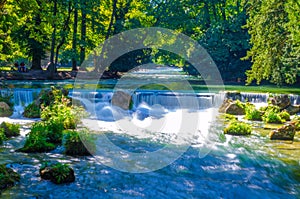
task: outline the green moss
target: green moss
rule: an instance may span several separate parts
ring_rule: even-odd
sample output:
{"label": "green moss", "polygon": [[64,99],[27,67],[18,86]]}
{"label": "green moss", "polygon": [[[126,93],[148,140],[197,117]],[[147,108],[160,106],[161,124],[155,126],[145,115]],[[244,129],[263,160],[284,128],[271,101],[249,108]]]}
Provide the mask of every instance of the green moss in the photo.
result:
{"label": "green moss", "polygon": [[58,163],[54,164],[44,163],[41,167],[39,171],[40,174],[43,179],[50,180],[54,183],[56,184],[60,184],[64,183],[73,182],[75,179],[74,171],[73,170],[69,165],[65,164]]}
{"label": "green moss", "polygon": [[20,134],[20,125],[18,124],[13,124],[6,122],[2,122],[0,125],[0,130],[1,128],[4,129],[4,134],[7,135],[5,136],[9,138],[15,136],[19,136]]}
{"label": "green moss", "polygon": [[236,135],[250,135],[252,130],[250,125],[243,122],[237,121],[232,121],[232,123],[231,121],[225,129],[224,128],[224,132],[225,134]]}
{"label": "green moss", "polygon": [[272,123],[281,124],[285,122],[285,120],[284,119],[280,117],[280,108],[277,106],[269,105],[266,109],[264,114],[263,117],[262,116],[264,122],[268,123]]}
{"label": "green moss", "polygon": [[23,116],[29,118],[40,118],[40,113],[41,113],[39,105],[38,105],[34,102],[25,107],[24,111]]}
{"label": "green moss", "polygon": [[296,116],[292,119],[292,123],[294,124],[297,131],[300,131],[300,116]]}
{"label": "green moss", "polygon": [[246,115],[245,113],[245,119],[249,120],[258,121],[262,121],[262,115],[263,113],[261,111],[257,110],[253,104],[247,103],[246,106],[245,111]]}
{"label": "green moss", "polygon": [[87,144],[89,149],[96,149],[93,137],[86,131],[77,132],[73,130],[66,130],[68,131],[64,131],[65,137],[65,144],[64,142],[65,149],[65,153],[68,155],[90,155],[90,153],[87,149],[83,143],[81,139],[84,139],[84,143]]}
{"label": "green moss", "polygon": [[285,121],[290,121],[290,115],[287,111],[283,110],[285,111],[280,112],[279,115],[281,118],[282,119]]}
{"label": "green moss", "polygon": [[4,130],[3,128],[0,128],[0,145],[4,143],[2,142],[5,141],[7,139],[5,135]]}
{"label": "green moss", "polygon": [[1,195],[1,191],[13,186],[14,186],[15,183],[20,180],[20,175],[15,172],[11,169],[6,167],[6,165],[0,165],[0,193]]}

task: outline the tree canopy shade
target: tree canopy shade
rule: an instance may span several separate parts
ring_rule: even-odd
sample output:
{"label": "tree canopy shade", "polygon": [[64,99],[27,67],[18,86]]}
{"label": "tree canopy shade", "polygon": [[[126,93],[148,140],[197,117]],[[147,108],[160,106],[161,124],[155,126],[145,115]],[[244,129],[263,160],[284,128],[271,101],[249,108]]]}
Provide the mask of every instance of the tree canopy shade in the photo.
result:
{"label": "tree canopy shade", "polygon": [[248,11],[249,18],[246,26],[249,30],[251,37],[250,42],[252,46],[248,53],[246,58],[250,59],[253,62],[251,70],[247,70],[247,83],[251,83],[255,79],[258,85],[263,79],[269,80],[279,85],[286,83],[291,84],[295,83],[300,74],[299,73],[300,49],[300,4],[298,0],[288,0],[284,1],[280,0],[253,0],[248,2]]}
{"label": "tree canopy shade", "polygon": [[[55,73],[55,66],[59,63],[69,65],[75,70],[90,55],[96,57],[104,53],[94,48],[113,35],[130,29],[154,26],[168,28],[187,35],[196,40],[207,50],[217,65],[225,81],[235,81],[239,79],[247,79],[248,84],[255,80],[258,84],[265,79],[278,84],[288,83],[293,85],[299,76],[300,42],[300,11],[299,0],[183,0],[109,0],[105,1],[95,0],[0,0],[0,65],[6,65],[20,59],[29,60],[32,64],[31,69],[42,70],[41,66],[51,62],[49,70]],[[113,62],[110,66],[105,66],[112,71],[126,71],[133,67],[147,62],[182,67],[188,74],[199,75],[189,63],[172,53],[155,49],[142,49],[124,55]],[[95,70],[99,63],[94,63]]]}

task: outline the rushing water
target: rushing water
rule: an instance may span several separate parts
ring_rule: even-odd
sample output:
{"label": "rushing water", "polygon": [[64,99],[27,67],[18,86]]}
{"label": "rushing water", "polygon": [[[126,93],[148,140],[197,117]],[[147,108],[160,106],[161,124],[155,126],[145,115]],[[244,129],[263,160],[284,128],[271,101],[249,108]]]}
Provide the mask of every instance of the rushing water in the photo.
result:
{"label": "rushing water", "polygon": [[[222,131],[224,124],[220,119],[216,119],[215,106],[219,100],[218,95],[207,93],[176,92],[153,90],[136,90],[132,96],[134,108],[128,112],[110,105],[113,94],[113,90],[91,90],[83,89],[70,92],[70,96],[79,100],[92,115],[89,119],[84,120],[83,124],[88,126],[93,130],[100,131],[115,145],[126,151],[142,154],[150,153],[168,147],[167,153],[163,156],[157,156],[157,162],[161,162],[177,153],[178,148],[186,147],[188,149],[179,158],[165,167],[145,173],[137,173],[123,172],[108,166],[113,160],[98,153],[90,157],[73,157],[64,155],[62,146],[50,153],[42,153],[30,154],[15,152],[15,150],[23,146],[25,139],[25,134],[29,132],[32,121],[21,117],[22,107],[31,102],[40,90],[41,89],[14,89],[14,103],[18,108],[15,112],[14,118],[0,118],[0,122],[5,121],[20,123],[22,127],[22,135],[5,142],[0,148],[0,163],[6,163],[21,175],[21,180],[16,186],[3,192],[0,198],[31,198],[96,198],[239,198],[300,198],[300,137],[299,132],[296,133],[294,141],[271,141],[267,136],[269,130],[262,130],[263,123],[255,122],[256,127],[250,137],[224,135]],[[75,171],[76,181],[70,184],[56,185],[39,177],[39,168],[44,161],[68,163]],[[266,103],[266,94],[245,94],[241,96],[255,103]],[[190,135],[179,136],[180,131],[189,130],[189,118],[197,120],[196,131]],[[143,166],[143,162],[125,162],[119,161],[117,167],[130,166],[135,167],[137,163]],[[97,143],[97,150],[107,149],[106,143]],[[179,129],[183,124],[187,129]],[[140,72],[143,76],[147,76],[147,73]],[[294,104],[298,103],[295,96]],[[193,106],[196,101],[197,107]]]}

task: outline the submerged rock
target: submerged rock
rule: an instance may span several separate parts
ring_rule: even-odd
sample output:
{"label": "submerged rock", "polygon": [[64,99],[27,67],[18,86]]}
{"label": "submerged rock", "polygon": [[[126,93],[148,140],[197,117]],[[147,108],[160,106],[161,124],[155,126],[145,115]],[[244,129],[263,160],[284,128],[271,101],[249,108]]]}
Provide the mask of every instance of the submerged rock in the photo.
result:
{"label": "submerged rock", "polygon": [[20,179],[20,175],[12,170],[11,168],[7,168],[6,165],[0,165],[0,195],[2,190],[9,188],[15,185],[15,183],[19,181]]}
{"label": "submerged rock", "polygon": [[271,131],[269,135],[271,140],[292,140],[294,139],[295,131],[295,125],[294,125],[290,123],[288,124],[287,124],[275,130]]}

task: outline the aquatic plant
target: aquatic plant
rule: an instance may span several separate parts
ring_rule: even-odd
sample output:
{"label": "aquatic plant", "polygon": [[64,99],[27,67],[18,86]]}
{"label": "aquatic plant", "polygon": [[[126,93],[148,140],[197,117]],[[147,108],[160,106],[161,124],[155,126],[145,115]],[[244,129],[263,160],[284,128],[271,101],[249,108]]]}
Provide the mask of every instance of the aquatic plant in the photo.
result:
{"label": "aquatic plant", "polygon": [[20,135],[20,125],[18,124],[14,124],[6,122],[2,122],[0,125],[0,129],[1,129],[5,130],[3,131],[6,136],[7,137],[9,138],[13,136],[17,136]]}
{"label": "aquatic plant", "polygon": [[245,119],[249,120],[258,121],[262,121],[262,118],[263,112],[260,111],[256,109],[254,105],[249,103],[246,103],[245,110]]}
{"label": "aquatic plant", "polygon": [[238,121],[231,121],[228,125],[224,130],[225,135],[226,134],[235,135],[250,135],[252,130],[250,125],[244,122]]}

